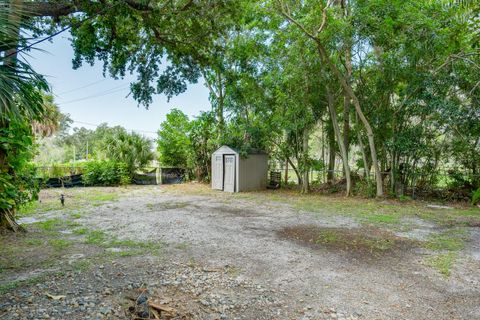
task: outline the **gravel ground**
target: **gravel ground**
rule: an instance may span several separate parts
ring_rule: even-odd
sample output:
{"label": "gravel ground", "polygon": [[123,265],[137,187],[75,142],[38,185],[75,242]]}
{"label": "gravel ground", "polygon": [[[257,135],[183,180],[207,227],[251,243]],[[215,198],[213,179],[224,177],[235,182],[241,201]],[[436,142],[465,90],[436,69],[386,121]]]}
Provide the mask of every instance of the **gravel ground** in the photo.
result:
{"label": "gravel ground", "polygon": [[[316,215],[299,212],[287,204],[271,201],[258,201],[214,193],[203,195],[178,194],[159,187],[144,187],[124,192],[117,201],[85,208],[78,222],[85,227],[106,232],[110,236],[125,240],[162,242],[164,246],[161,255],[151,255],[147,249],[140,255],[103,260],[86,271],[71,270],[47,276],[43,282],[18,288],[0,296],[0,319],[130,319],[128,293],[146,287],[150,295],[171,301],[169,305],[177,310],[176,318],[183,319],[480,319],[480,288],[478,228],[470,228],[474,241],[462,253],[448,279],[423,263],[429,252],[416,246],[402,246],[380,256],[367,251],[353,252],[349,249],[321,247],[281,235],[283,229],[299,226],[358,230],[361,226],[351,218],[332,214]],[[435,231],[433,225],[418,220],[413,231],[395,234],[415,241]],[[118,248],[91,249],[83,247],[63,258],[65,266],[74,260],[85,260],[102,250],[110,253]],[[62,211],[52,211],[47,216],[66,217]],[[47,298],[46,293],[66,296],[58,300]],[[33,269],[19,276],[28,278]],[[67,232],[64,236],[75,238]]]}

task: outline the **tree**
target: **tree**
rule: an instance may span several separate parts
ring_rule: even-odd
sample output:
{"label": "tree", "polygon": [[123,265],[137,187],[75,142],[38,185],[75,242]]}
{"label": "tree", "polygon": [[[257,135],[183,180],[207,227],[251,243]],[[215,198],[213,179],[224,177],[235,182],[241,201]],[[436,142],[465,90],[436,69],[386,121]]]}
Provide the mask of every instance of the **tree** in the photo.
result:
{"label": "tree", "polygon": [[214,112],[201,112],[199,116],[192,120],[189,125],[190,129],[188,135],[190,142],[192,155],[191,156],[191,161],[195,175],[198,181],[206,180],[210,180],[211,174],[211,156],[212,154],[218,146],[216,131],[225,128],[219,124],[215,127],[216,122]]}
{"label": "tree", "polygon": [[[96,58],[103,63],[105,73],[109,73],[114,78],[124,77],[127,72],[135,72],[138,78],[131,86],[132,95],[138,102],[147,106],[151,103],[153,94],[165,94],[168,98],[185,91],[189,82],[196,82],[201,75],[201,69],[211,63],[211,48],[217,47],[217,39],[233,28],[239,21],[244,5],[243,1],[224,0],[202,1],[163,1],[159,0],[151,1],[134,0],[118,1],[90,1],[50,0],[48,1],[29,1],[28,6],[30,19],[37,22],[39,26],[33,30],[40,34],[52,34],[60,28],[70,29],[74,51],[73,65],[76,69],[84,63],[94,64]],[[161,71],[161,64],[167,66]]]}
{"label": "tree", "polygon": [[27,63],[20,59],[17,50],[25,46],[25,38],[20,29],[21,17],[23,13],[20,1],[12,1],[11,5],[0,7],[0,53],[0,168],[0,230],[9,229],[15,231],[22,229],[14,222],[15,212],[19,206],[35,198],[39,188],[35,183],[29,161],[34,157],[33,146],[33,135],[31,121],[41,123],[43,118],[48,114],[41,91],[48,91],[48,86],[43,77],[37,74]]}
{"label": "tree", "polygon": [[[283,0],[277,0],[277,7],[280,13],[291,23],[302,31],[305,36],[312,40],[315,44],[320,58],[332,74],[340,84],[343,89],[345,94],[352,102],[358,115],[366,130],[371,154],[372,161],[375,171],[377,191],[377,197],[383,196],[383,182],[379,165],[373,130],[369,122],[364,114],[358,98],[348,80],[347,75],[340,70],[332,59],[328,51],[324,40],[321,35],[327,25],[328,17],[328,12],[331,2],[323,3],[320,11],[316,1],[308,2],[298,8],[296,13],[293,13],[290,7]],[[317,21],[310,18],[320,18],[320,25],[316,24],[307,27],[294,17],[294,14],[298,14],[302,15],[309,21]],[[315,31],[309,31],[310,28]]]}
{"label": "tree", "polygon": [[108,156],[108,159],[125,164],[130,175],[131,178],[136,171],[144,168],[154,159],[154,155],[152,151],[152,144],[151,140],[136,133],[129,133],[124,129],[106,135],[103,139],[101,143],[102,148]]}
{"label": "tree", "polygon": [[41,120],[36,120],[32,121],[32,128],[33,132],[36,137],[47,137],[60,130],[62,125],[65,125],[66,122],[70,121],[67,115],[62,114],[59,109],[58,105],[55,105],[53,95],[48,94],[43,94],[43,103],[45,111],[43,116]]}
{"label": "tree", "polygon": [[161,165],[171,167],[188,168],[189,166],[191,153],[191,143],[189,137],[190,125],[188,116],[178,109],[172,109],[166,116],[166,120],[162,122],[158,131],[157,148]]}

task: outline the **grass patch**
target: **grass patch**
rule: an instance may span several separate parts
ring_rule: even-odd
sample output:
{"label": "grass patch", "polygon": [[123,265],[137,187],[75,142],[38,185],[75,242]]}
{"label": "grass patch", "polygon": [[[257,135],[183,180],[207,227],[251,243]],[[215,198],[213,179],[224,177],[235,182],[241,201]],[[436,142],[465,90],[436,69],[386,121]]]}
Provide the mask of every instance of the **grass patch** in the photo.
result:
{"label": "grass patch", "polygon": [[39,246],[43,244],[45,242],[39,239],[31,238],[27,238],[29,239],[25,239],[25,244],[27,244],[29,246]]}
{"label": "grass patch", "polygon": [[375,235],[375,236],[364,234],[348,232],[336,229],[337,230],[324,230],[320,231],[315,241],[316,244],[321,244],[333,247],[337,247],[341,249],[358,251],[365,250],[372,252],[385,251],[392,249],[393,245],[395,244],[395,240],[389,236],[383,235]]}
{"label": "grass patch", "polygon": [[74,219],[79,219],[83,216],[79,213],[72,213],[70,216]]}
{"label": "grass patch", "polygon": [[119,251],[109,251],[108,254],[111,257],[128,257],[138,255],[141,253],[139,250],[123,250]]}
{"label": "grass patch", "polygon": [[373,224],[399,224],[400,220],[399,216],[395,215],[385,214],[374,214],[366,216],[366,221]]}
{"label": "grass patch", "polygon": [[61,219],[57,218],[52,218],[54,219],[49,219],[44,221],[36,222],[32,225],[34,225],[40,229],[46,231],[54,231],[58,229],[63,225],[63,221]]}
{"label": "grass patch", "polygon": [[425,245],[425,247],[431,250],[438,251],[458,251],[464,249],[465,235],[465,230],[449,230],[449,231],[438,234],[431,235]]}
{"label": "grass patch", "polygon": [[77,235],[86,235],[89,231],[89,229],[87,228],[78,228],[73,230],[73,233]]}
{"label": "grass patch", "polygon": [[86,234],[86,236],[85,243],[95,245],[101,246],[103,244],[107,241],[107,235],[103,231],[95,230],[93,231],[88,231]]}
{"label": "grass patch", "polygon": [[64,209],[61,205],[60,202],[50,200],[48,201],[41,202],[37,201],[33,201],[21,206],[17,213],[17,217],[23,217],[32,216],[32,215],[45,213],[50,211]]}
{"label": "grass patch", "polygon": [[457,254],[453,252],[448,252],[448,253],[436,255],[428,258],[425,261],[427,265],[433,268],[443,275],[443,276],[448,277],[451,275],[451,269],[452,269],[457,258]]}
{"label": "grass patch", "polygon": [[95,194],[88,197],[88,200],[99,202],[110,202],[118,200],[118,195],[115,193],[98,193],[100,194]]}
{"label": "grass patch", "polygon": [[436,223],[444,227],[465,226],[480,227],[480,209],[472,207],[454,207],[451,209],[445,210],[430,208],[426,207],[426,203],[417,201],[389,200],[382,200],[328,196],[314,193],[306,195],[299,194],[296,190],[283,190],[255,192],[249,193],[243,197],[248,200],[253,199],[261,199],[264,203],[268,201],[278,202],[290,205],[294,209],[300,212],[305,212],[319,217],[341,215],[351,217],[363,224],[364,223],[382,226],[385,225],[403,225],[402,217],[418,217],[424,220]]}
{"label": "grass patch", "polygon": [[34,285],[43,281],[45,277],[45,275],[40,275],[24,280],[18,280],[10,282],[4,284],[0,284],[0,295],[4,294],[21,286],[28,285]]}
{"label": "grass patch", "polygon": [[79,234],[85,235],[85,244],[95,245],[100,247],[107,248],[116,247],[120,249],[129,249],[116,252],[110,251],[109,254],[115,256],[127,256],[140,254],[145,253],[158,253],[161,248],[162,250],[163,244],[159,242],[145,241],[136,241],[128,239],[119,239],[113,236],[108,235],[104,232],[100,230],[89,230],[84,228],[74,230],[74,233]]}
{"label": "grass patch", "polygon": [[338,232],[334,230],[323,230],[325,231],[320,231],[315,241],[315,243],[320,244],[332,244],[336,243],[340,240],[339,237]]}
{"label": "grass patch", "polygon": [[92,266],[92,262],[90,260],[82,259],[84,260],[79,260],[75,261],[72,265],[74,271],[80,272],[87,271]]}
{"label": "grass patch", "polygon": [[369,253],[378,254],[403,250],[407,250],[417,245],[416,241],[395,236],[394,234],[380,229],[372,228],[360,228],[356,229],[340,228],[324,228],[313,225],[298,225],[300,226],[289,227],[285,228],[279,232],[280,237],[296,241],[297,243],[318,248],[326,248],[333,251],[342,252],[347,252],[369,256]]}
{"label": "grass patch", "polygon": [[48,242],[49,245],[53,247],[56,251],[60,251],[64,250],[72,245],[73,243],[72,241],[64,239],[50,239]]}
{"label": "grass patch", "polygon": [[21,206],[16,214],[20,217],[28,216],[33,214],[37,212],[36,211],[38,207],[38,201],[34,201],[30,202]]}
{"label": "grass patch", "polygon": [[458,252],[463,249],[465,245],[466,235],[465,230],[451,230],[441,233],[431,235],[425,245],[426,248],[434,251],[444,252],[430,257],[426,258],[426,264],[439,272],[446,277],[449,277],[452,269],[458,256]]}

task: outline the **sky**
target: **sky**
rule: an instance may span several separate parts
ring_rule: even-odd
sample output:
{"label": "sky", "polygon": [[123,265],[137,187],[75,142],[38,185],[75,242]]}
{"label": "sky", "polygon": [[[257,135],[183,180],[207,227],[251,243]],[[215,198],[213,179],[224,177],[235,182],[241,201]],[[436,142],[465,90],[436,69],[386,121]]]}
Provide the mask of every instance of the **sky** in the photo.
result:
{"label": "sky", "polygon": [[70,43],[68,33],[64,33],[55,37],[52,42],[45,41],[34,48],[41,49],[31,51],[27,59],[33,67],[36,72],[44,75],[50,84],[55,98],[55,102],[59,105],[61,112],[69,114],[73,121],[72,127],[83,127],[94,130],[95,125],[106,122],[110,126],[120,125],[129,130],[136,131],[150,138],[155,138],[161,122],[165,120],[166,114],[173,108],[178,108],[191,117],[198,115],[200,111],[206,111],[210,109],[210,104],[208,100],[208,91],[201,78],[197,84],[191,84],[186,92],[173,98],[168,102],[166,97],[162,95],[156,95],[148,110],[138,104],[131,96],[127,97],[129,90],[129,82],[136,77],[128,76],[122,80],[116,80],[107,76],[103,78],[101,61],[92,66],[86,64],[74,71],[72,67],[73,50]]}

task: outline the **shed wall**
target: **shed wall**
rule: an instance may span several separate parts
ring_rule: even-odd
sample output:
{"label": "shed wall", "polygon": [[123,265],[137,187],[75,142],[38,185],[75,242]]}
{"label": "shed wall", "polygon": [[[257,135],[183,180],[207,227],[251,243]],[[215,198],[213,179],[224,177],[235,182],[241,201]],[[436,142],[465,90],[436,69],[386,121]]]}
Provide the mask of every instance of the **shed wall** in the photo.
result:
{"label": "shed wall", "polygon": [[252,154],[245,158],[237,157],[239,164],[237,172],[237,191],[248,191],[265,189],[267,185],[268,165],[268,155],[262,154]]}

